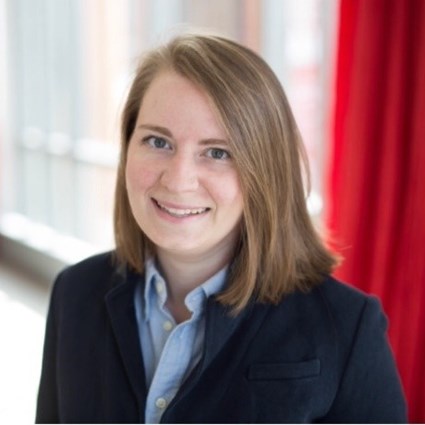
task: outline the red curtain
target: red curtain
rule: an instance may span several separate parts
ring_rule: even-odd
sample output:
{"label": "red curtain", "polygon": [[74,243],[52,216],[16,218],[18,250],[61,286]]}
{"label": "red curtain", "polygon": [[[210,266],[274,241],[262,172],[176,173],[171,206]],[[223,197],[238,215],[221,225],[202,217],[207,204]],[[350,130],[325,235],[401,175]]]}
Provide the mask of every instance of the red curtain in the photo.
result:
{"label": "red curtain", "polygon": [[337,273],[338,277],[368,292],[379,296],[390,321],[389,336],[398,365],[409,406],[409,421],[425,423],[425,0],[341,0],[337,62],[335,107],[328,184],[326,219],[334,243],[345,259]]}

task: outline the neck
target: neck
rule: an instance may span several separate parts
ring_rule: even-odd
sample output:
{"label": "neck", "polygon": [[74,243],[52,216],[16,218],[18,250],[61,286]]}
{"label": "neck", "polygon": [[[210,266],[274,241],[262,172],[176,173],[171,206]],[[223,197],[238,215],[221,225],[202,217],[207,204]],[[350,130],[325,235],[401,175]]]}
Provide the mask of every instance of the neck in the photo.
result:
{"label": "neck", "polygon": [[179,255],[171,255],[158,250],[157,256],[160,267],[168,286],[169,295],[174,299],[179,299],[184,300],[187,294],[207,280],[224,267],[229,261],[229,256],[222,256],[218,258],[212,258],[209,255],[205,260],[199,259],[189,258]]}
{"label": "neck", "polygon": [[157,248],[157,258],[162,272],[167,283],[168,291],[167,306],[170,311],[178,322],[189,318],[190,314],[185,305],[184,301],[187,294],[207,280],[229,263],[231,257],[230,253],[221,251],[214,254],[209,253],[207,256],[188,256],[177,253],[173,253]]}

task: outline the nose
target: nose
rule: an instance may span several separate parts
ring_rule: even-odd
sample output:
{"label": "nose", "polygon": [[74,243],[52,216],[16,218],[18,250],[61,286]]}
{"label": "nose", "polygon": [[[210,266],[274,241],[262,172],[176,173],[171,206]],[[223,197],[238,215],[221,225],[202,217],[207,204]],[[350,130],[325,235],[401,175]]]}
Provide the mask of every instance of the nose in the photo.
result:
{"label": "nose", "polygon": [[182,192],[193,191],[198,188],[198,172],[195,159],[190,155],[183,152],[173,154],[173,157],[168,162],[165,169],[162,174],[161,179],[161,183],[171,192]]}

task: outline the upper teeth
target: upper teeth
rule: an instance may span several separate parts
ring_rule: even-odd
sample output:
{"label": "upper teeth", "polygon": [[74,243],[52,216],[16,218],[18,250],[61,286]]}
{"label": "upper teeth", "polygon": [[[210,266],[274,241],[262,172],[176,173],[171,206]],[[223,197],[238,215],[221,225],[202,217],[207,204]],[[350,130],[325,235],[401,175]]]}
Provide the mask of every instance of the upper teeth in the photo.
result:
{"label": "upper teeth", "polygon": [[168,212],[169,214],[180,217],[190,215],[196,214],[200,214],[206,211],[208,209],[207,208],[187,209],[179,209],[167,207],[157,201],[158,206],[162,209]]}

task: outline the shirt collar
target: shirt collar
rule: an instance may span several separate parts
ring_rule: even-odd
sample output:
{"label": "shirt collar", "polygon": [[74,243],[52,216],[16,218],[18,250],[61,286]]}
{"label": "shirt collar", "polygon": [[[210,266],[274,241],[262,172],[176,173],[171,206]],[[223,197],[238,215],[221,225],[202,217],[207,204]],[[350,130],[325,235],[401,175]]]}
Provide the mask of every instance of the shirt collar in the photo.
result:
{"label": "shirt collar", "polygon": [[[228,266],[225,266],[210,278],[187,294],[185,299],[185,303],[189,310],[196,316],[201,314],[208,298],[220,292],[225,286],[228,270]],[[149,320],[151,313],[151,302],[155,295],[159,299],[162,307],[167,299],[167,287],[164,279],[158,269],[153,258],[149,258],[146,262],[145,267],[144,303],[144,320]]]}

